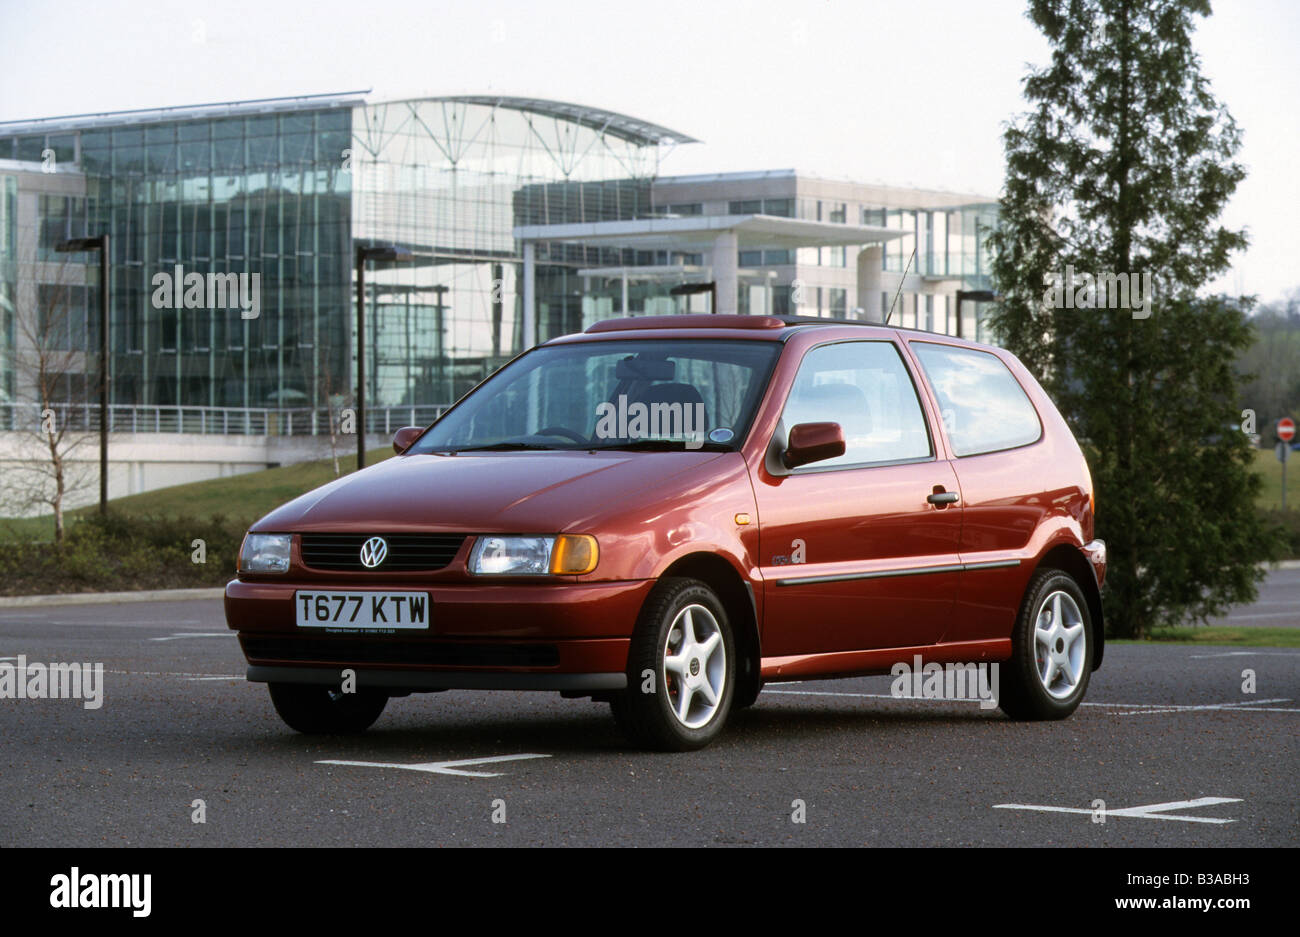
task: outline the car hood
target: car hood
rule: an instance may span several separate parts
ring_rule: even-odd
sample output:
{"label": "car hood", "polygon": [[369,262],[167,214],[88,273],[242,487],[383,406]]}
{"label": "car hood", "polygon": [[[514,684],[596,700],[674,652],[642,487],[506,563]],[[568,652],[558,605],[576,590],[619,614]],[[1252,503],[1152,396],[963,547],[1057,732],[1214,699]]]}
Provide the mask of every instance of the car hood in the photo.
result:
{"label": "car hood", "polygon": [[641,503],[652,489],[669,486],[679,475],[694,473],[721,457],[741,458],[740,454],[709,451],[650,452],[581,452],[552,451],[478,454],[425,454],[398,456],[336,480],[283,505],[257,522],[251,529],[268,532],[381,532],[428,531],[559,532],[583,529],[602,514],[614,512],[634,501]]}

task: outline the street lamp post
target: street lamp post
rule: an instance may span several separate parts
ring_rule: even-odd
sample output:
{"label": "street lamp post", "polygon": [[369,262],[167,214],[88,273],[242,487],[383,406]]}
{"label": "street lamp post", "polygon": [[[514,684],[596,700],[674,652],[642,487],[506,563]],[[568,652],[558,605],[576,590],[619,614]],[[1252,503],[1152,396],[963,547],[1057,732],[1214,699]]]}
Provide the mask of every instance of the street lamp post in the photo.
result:
{"label": "street lamp post", "polygon": [[716,280],[702,283],[688,283],[673,287],[669,290],[669,295],[674,296],[690,295],[702,293],[709,293],[711,298],[710,303],[710,313],[717,313],[717,289]]}
{"label": "street lamp post", "polygon": [[99,252],[100,284],[100,372],[99,376],[100,412],[100,485],[99,509],[101,516],[107,513],[108,490],[109,362],[109,254],[110,236],[105,233],[94,237],[77,238],[61,241],[56,245],[55,250],[62,253],[76,253],[94,250]]}
{"label": "street lamp post", "polygon": [[365,467],[365,359],[366,355],[365,320],[365,272],[367,261],[374,260],[397,262],[411,261],[413,255],[408,249],[397,247],[372,247],[358,246],[356,250],[357,306],[357,378],[356,401],[357,441],[357,471]]}
{"label": "street lamp post", "polygon": [[989,302],[994,301],[998,298],[992,290],[964,290],[958,289],[955,294],[956,334],[958,338],[962,338],[962,319],[961,308],[963,300],[969,300],[977,302]]}

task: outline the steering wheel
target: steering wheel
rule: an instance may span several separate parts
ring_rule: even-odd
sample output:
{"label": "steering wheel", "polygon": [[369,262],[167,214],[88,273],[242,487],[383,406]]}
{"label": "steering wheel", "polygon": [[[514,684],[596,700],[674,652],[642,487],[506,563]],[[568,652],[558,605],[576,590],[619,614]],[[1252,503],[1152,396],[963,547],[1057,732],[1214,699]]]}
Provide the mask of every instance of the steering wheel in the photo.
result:
{"label": "steering wheel", "polygon": [[536,436],[562,436],[580,444],[587,444],[590,440],[575,431],[564,427],[556,426],[551,426],[540,429],[534,435]]}

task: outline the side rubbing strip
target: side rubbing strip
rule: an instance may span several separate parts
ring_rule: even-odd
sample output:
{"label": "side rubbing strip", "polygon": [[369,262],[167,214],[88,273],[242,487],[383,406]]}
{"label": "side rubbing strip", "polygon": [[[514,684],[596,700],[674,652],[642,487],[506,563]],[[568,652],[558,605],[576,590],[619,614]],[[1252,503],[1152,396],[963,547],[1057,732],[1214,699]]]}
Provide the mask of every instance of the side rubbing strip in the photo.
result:
{"label": "side rubbing strip", "polygon": [[1021,560],[1005,560],[976,563],[938,565],[932,566],[903,568],[895,570],[788,578],[775,580],[775,585],[779,587],[898,577],[960,571],[975,571],[1020,566]]}
{"label": "side rubbing strip", "polygon": [[1022,561],[1018,560],[988,561],[989,562],[963,564],[961,568],[965,571],[974,571],[992,569],[1016,567],[1020,565]]}

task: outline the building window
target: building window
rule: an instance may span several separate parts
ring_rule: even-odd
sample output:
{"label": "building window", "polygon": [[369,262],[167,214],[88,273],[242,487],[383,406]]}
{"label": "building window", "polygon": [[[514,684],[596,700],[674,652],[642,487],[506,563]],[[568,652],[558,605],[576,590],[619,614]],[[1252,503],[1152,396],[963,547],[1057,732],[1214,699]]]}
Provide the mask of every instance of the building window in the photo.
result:
{"label": "building window", "polygon": [[847,215],[847,207],[845,203],[832,204],[829,214],[829,221],[832,223],[846,223]]}
{"label": "building window", "polygon": [[763,200],[763,213],[768,215],[780,217],[793,217],[794,213],[794,199],[788,198],[783,199],[767,199]]}
{"label": "building window", "polygon": [[791,297],[791,286],[788,284],[777,284],[772,286],[772,313],[775,315],[786,315],[791,314],[792,310]]}
{"label": "building window", "polygon": [[763,204],[762,200],[756,200],[731,201],[729,204],[729,214],[735,215],[752,214],[763,214]]}

